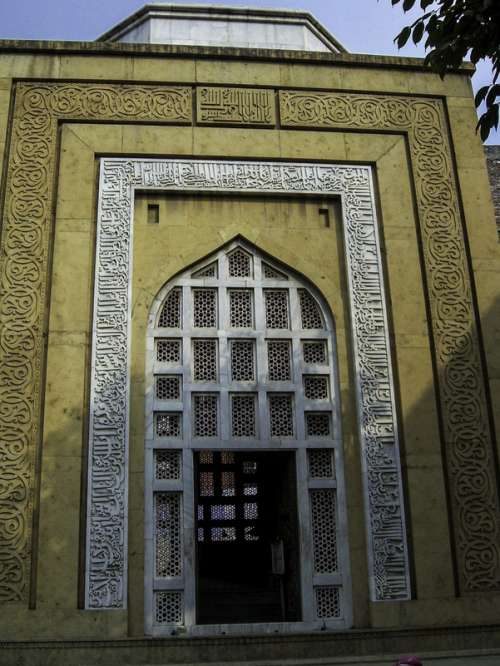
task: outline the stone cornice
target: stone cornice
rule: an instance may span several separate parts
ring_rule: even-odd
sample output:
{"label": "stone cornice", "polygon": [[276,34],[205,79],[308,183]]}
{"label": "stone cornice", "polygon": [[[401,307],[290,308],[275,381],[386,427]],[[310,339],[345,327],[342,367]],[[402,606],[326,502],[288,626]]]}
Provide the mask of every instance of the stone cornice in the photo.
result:
{"label": "stone cornice", "polygon": [[[75,54],[119,56],[156,57],[172,57],[258,61],[269,61],[331,65],[339,65],[348,67],[402,69],[413,71],[420,71],[433,74],[422,58],[412,58],[392,56],[343,53],[329,53],[275,50],[163,45],[114,43],[108,42],[20,40],[0,40],[0,53],[14,53]],[[475,68],[471,63],[464,61],[459,68],[451,72],[471,76],[475,72]]]}

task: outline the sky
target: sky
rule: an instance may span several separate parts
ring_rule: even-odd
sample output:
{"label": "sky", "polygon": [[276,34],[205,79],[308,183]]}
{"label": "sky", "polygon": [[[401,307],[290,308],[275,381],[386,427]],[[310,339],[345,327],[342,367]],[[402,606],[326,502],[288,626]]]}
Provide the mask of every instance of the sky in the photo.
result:
{"label": "sky", "polygon": [[[419,9],[404,14],[400,4],[392,8],[391,0],[283,0],[279,1],[245,0],[177,0],[176,4],[218,5],[272,8],[302,9],[311,12],[351,53],[359,53],[423,57],[425,53],[423,47],[409,44],[399,51],[392,41],[402,28],[419,15]],[[0,0],[0,39],[24,39],[92,41],[112,26],[144,5],[146,0]],[[473,85],[476,90],[491,80],[491,69],[487,63],[481,63],[473,79]],[[500,144],[500,132],[491,133],[487,143]]]}

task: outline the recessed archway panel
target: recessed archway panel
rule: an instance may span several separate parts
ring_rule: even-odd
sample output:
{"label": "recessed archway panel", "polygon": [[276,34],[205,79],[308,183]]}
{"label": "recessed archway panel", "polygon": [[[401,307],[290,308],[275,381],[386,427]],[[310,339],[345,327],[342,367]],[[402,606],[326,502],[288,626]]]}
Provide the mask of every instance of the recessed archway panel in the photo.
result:
{"label": "recessed archway panel", "polygon": [[[363,465],[371,596],[373,600],[406,599],[410,596],[408,558],[389,338],[380,252],[370,166],[162,159],[106,158],[101,160],[98,218],[90,424],[86,600],[87,608],[122,608],[126,606],[127,481],[128,433],[131,255],[134,189],[171,191],[285,194],[316,194],[341,197],[356,373],[358,418]],[[240,302],[239,316],[244,316],[245,306]],[[236,257],[233,263],[240,270],[241,261]],[[209,266],[199,269],[211,271]]]}

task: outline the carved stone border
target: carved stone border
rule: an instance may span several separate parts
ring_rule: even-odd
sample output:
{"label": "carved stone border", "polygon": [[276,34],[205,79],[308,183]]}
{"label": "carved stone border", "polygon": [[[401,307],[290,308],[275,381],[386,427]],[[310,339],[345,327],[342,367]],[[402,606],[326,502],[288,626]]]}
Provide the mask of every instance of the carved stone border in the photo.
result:
{"label": "carved stone border", "polygon": [[[300,129],[344,128],[371,131],[396,131],[408,136],[410,155],[413,164],[431,313],[431,324],[439,382],[439,406],[447,455],[446,466],[453,520],[453,541],[457,558],[458,583],[461,593],[500,590],[500,536],[498,496],[483,369],[480,360],[477,327],[446,124],[441,100],[405,96],[291,91],[280,92],[281,121],[284,127]],[[133,120],[184,124],[192,122],[191,87],[182,87],[81,83],[37,83],[17,83],[0,254],[0,440],[2,444],[2,483],[0,489],[0,602],[26,601],[29,585],[34,468],[39,445],[44,347],[48,253],[51,243],[52,184],[56,159],[58,121],[77,119],[102,121]]]}
{"label": "carved stone border", "polygon": [[442,102],[431,99],[298,91],[279,91],[281,126],[292,128],[355,128],[361,130],[388,130],[401,132],[407,135],[413,169],[425,268],[426,286],[430,312],[441,421],[443,427],[447,477],[459,592],[463,593],[500,591],[500,509],[493,441],[488,413],[487,380],[481,360],[479,338],[469,266],[446,123]]}
{"label": "carved stone border", "polygon": [[2,472],[0,488],[0,602],[25,601],[28,595],[30,580],[31,534],[35,469],[41,438],[41,402],[43,391],[44,342],[46,326],[48,266],[52,236],[53,183],[57,154],[57,129],[59,121],[66,119],[144,121],[183,124],[192,122],[192,90],[186,87],[99,84],[21,83],[16,85],[16,96],[6,189],[0,259],[0,439],[2,445]]}
{"label": "carved stone border", "polygon": [[297,193],[341,196],[354,345],[358,410],[363,467],[371,591],[373,600],[406,599],[410,597],[409,569],[390,347],[378,233],[370,167],[261,162],[111,158],[101,160],[94,309],[90,421],[89,432],[88,535],[87,540],[86,603],[88,608],[125,607],[127,547],[127,492],[129,359],[131,316],[130,296],[134,189],[145,190],[282,194]]}

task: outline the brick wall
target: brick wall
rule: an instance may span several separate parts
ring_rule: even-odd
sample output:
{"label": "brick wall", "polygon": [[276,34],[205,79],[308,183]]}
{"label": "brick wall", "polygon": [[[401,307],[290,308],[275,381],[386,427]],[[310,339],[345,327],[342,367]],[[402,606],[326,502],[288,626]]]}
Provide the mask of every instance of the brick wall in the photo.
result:
{"label": "brick wall", "polygon": [[495,145],[493,146],[485,146],[485,150],[487,161],[487,166],[491,185],[492,195],[495,210],[497,229],[500,238],[500,145]]}

